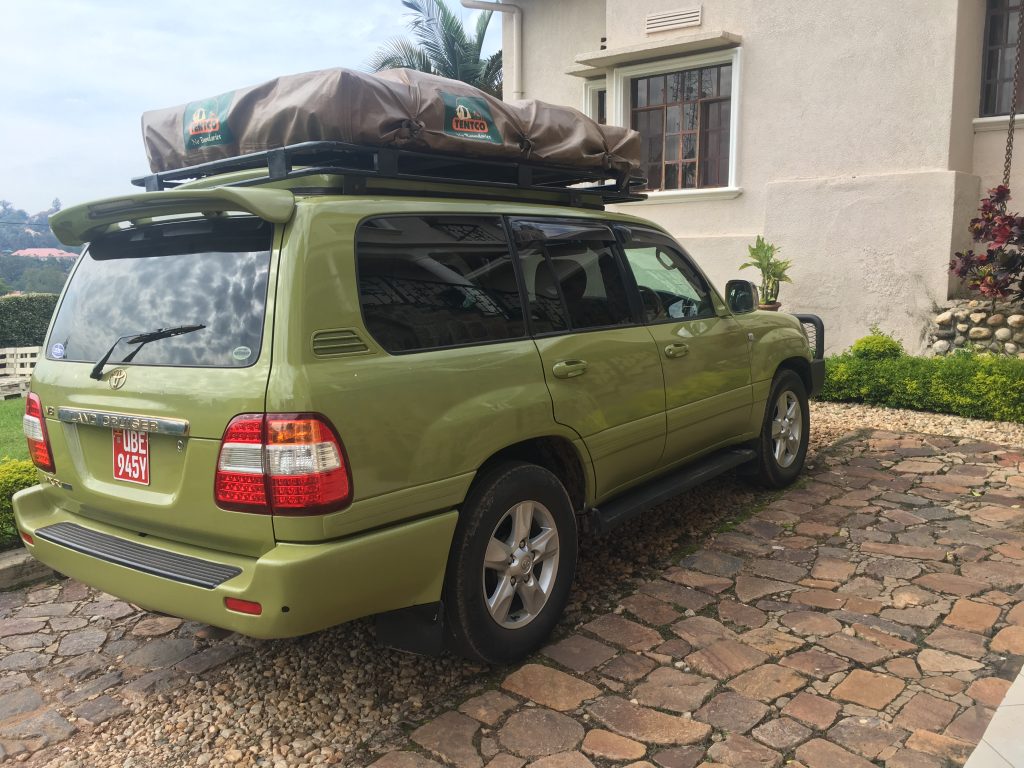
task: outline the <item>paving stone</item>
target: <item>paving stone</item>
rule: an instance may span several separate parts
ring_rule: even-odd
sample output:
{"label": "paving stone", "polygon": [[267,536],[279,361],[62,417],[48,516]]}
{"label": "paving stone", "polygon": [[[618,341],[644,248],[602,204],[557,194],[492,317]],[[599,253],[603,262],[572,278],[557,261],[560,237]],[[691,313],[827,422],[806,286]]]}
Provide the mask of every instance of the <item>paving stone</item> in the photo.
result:
{"label": "paving stone", "polygon": [[780,618],[781,623],[790,628],[799,635],[827,636],[841,630],[842,625],[835,619],[814,611],[799,610],[787,613]]}
{"label": "paving stone", "polygon": [[974,681],[967,690],[966,693],[979,704],[987,707],[994,708],[1000,705],[1011,685],[1010,681],[995,677],[986,677]]}
{"label": "paving stone", "polygon": [[458,708],[460,712],[485,724],[493,726],[509,711],[517,706],[518,702],[510,697],[497,691],[492,690],[469,699]]}
{"label": "paving stone", "polygon": [[824,557],[819,557],[811,571],[811,578],[822,579],[832,581],[845,582],[855,571],[855,564],[848,561]]}
{"label": "paving stone", "polygon": [[945,730],[945,735],[976,745],[982,738],[988,725],[994,714],[994,710],[982,706],[976,705],[966,709],[962,714],[955,718]]}
{"label": "paving stone", "polygon": [[89,628],[70,632],[61,639],[57,651],[58,656],[73,656],[98,651],[107,639],[106,630]]}
{"label": "paving stone", "polygon": [[0,658],[0,670],[28,671],[32,671],[44,668],[50,663],[51,656],[49,654],[32,651],[20,651]]}
{"label": "paving stone", "polygon": [[912,659],[904,657],[898,657],[885,663],[885,667],[888,672],[899,677],[912,680],[920,678],[921,674],[916,664]]}
{"label": "paving stone", "polygon": [[59,632],[76,630],[87,626],[88,622],[85,618],[77,617],[53,617],[48,622],[52,630]]}
{"label": "paving stone", "polygon": [[780,660],[780,665],[794,669],[802,673],[822,680],[826,679],[832,675],[849,669],[850,665],[846,660],[815,650],[810,650],[792,654]]}
{"label": "paving stone", "polygon": [[[656,662],[642,654],[623,654],[609,661],[601,670],[601,674],[624,682],[631,682],[641,679],[657,666]],[[689,647],[687,643],[687,652],[689,652]]]}
{"label": "paving stone", "polygon": [[557,643],[543,648],[541,652],[561,665],[580,673],[585,673],[599,666],[617,654],[614,649],[604,644],[581,635],[573,635]]}
{"label": "paving stone", "polygon": [[0,720],[5,720],[12,717],[36,710],[43,705],[43,700],[37,691],[33,688],[24,688],[0,696]]}
{"label": "paving stone", "polygon": [[887,758],[885,764],[887,768],[946,768],[947,764],[942,760],[934,756],[908,749],[899,749],[891,756]]}
{"label": "paving stone", "polygon": [[986,561],[974,563],[966,563],[961,566],[961,574],[968,578],[983,581],[995,587],[1002,588],[1018,587],[1024,583],[1024,570],[1019,563]]}
{"label": "paving stone", "polygon": [[682,620],[671,627],[672,631],[688,642],[693,648],[700,648],[722,640],[736,640],[738,636],[719,622],[703,616],[697,616]]}
{"label": "paving stone", "polygon": [[728,679],[746,670],[764,663],[768,657],[760,651],[748,645],[732,640],[720,640],[686,657],[686,662],[700,672],[720,680]]}
{"label": "paving stone", "polygon": [[733,692],[725,692],[716,696],[694,714],[694,718],[711,725],[717,729],[733,733],[745,733],[762,721],[769,711],[768,707],[757,701]]}
{"label": "paving stone", "polygon": [[822,697],[805,691],[798,694],[787,704],[782,708],[782,714],[790,716],[807,724],[818,730],[823,730],[832,724],[841,709],[840,705]]}
{"label": "paving stone", "polygon": [[791,597],[792,602],[802,605],[823,608],[828,610],[841,608],[847,599],[845,595],[838,593],[820,589],[809,589],[804,591],[795,593]]}
{"label": "paving stone", "polygon": [[908,735],[907,731],[892,725],[878,718],[849,717],[842,720],[827,732],[829,740],[869,759],[875,759],[885,750],[900,742]]}
{"label": "paving stone", "polygon": [[672,745],[677,744],[689,745],[703,741],[711,732],[710,726],[681,717],[670,715],[631,703],[619,697],[607,697],[588,706],[588,711],[597,721],[618,734],[644,743]]}
{"label": "paving stone", "polygon": [[103,695],[84,703],[77,707],[74,711],[77,718],[92,725],[98,725],[128,712],[127,708],[118,701],[107,695]]}
{"label": "paving stone", "polygon": [[822,739],[814,739],[796,748],[796,758],[808,768],[874,768],[873,764],[851,753],[839,746]]}
{"label": "paving stone", "polygon": [[1020,655],[1024,654],[1024,627],[1015,625],[1006,627],[999,631],[993,638],[990,644],[990,648],[993,652]]}
{"label": "paving stone", "polygon": [[955,678],[945,675],[933,675],[922,678],[919,683],[923,688],[941,693],[947,696],[954,696],[962,692],[966,685],[965,683]]}
{"label": "paving stone", "polygon": [[36,633],[44,631],[46,624],[46,619],[15,618],[11,619],[0,619],[0,638],[5,638],[14,635],[20,635]]}
{"label": "paving stone", "polygon": [[[702,763],[702,768],[713,765],[709,763],[703,763],[705,748],[701,746],[691,746],[687,747],[675,747],[657,752],[653,757],[656,764],[662,768],[694,768]],[[648,768],[649,764],[637,763],[625,768]]]}
{"label": "paving stone", "polygon": [[501,753],[494,756],[487,764],[486,768],[522,768],[526,764],[526,760],[507,753]]}
{"label": "paving stone", "polygon": [[732,577],[741,571],[744,565],[743,559],[720,552],[709,550],[704,550],[683,558],[680,562],[680,566],[710,574],[725,577]]}
{"label": "paving stone", "polygon": [[778,657],[804,645],[803,641],[789,634],[767,627],[745,632],[739,636],[739,640],[772,657]]}
{"label": "paving stone", "polygon": [[880,578],[891,577],[905,579],[912,579],[920,574],[922,569],[919,565],[910,561],[891,558],[873,560],[865,567],[865,573]]}
{"label": "paving stone", "polygon": [[811,729],[789,718],[784,718],[773,719],[759,726],[752,731],[752,736],[759,741],[774,749],[784,753],[788,752],[797,745],[807,739],[812,733]]}
{"label": "paving stone", "polygon": [[660,626],[668,624],[680,618],[680,613],[668,603],[645,594],[637,593],[621,601],[620,605],[627,611],[647,623]]}
{"label": "paving stone", "polygon": [[201,674],[224,664],[245,652],[243,648],[232,644],[223,643],[205,649],[197,653],[191,654],[175,664],[174,668],[188,674],[196,675]]}
{"label": "paving stone", "polygon": [[[478,722],[460,713],[448,711],[412,732],[410,738],[426,750],[459,768],[482,768],[483,762],[473,743],[480,726]],[[542,741],[545,735],[539,728],[536,734],[538,741]],[[529,710],[538,714],[547,712],[547,710]],[[551,754],[550,752],[538,751],[535,755]],[[577,726],[581,733],[582,728]]]}
{"label": "paving stone", "polygon": [[1009,611],[1006,617],[1006,623],[1019,626],[1024,626],[1024,601],[1022,601]]}
{"label": "paving stone", "polygon": [[46,604],[27,606],[22,608],[16,612],[17,618],[50,617],[64,617],[71,613],[77,606],[73,604],[64,603],[60,604],[54,604]]}
{"label": "paving stone", "polygon": [[654,652],[678,660],[684,658],[692,652],[692,646],[681,638],[674,638],[667,641],[656,648]]}
{"label": "paving stone", "polygon": [[981,658],[985,653],[986,638],[984,636],[951,628],[947,626],[940,626],[928,635],[925,641],[927,644],[939,649],[974,658]]}
{"label": "paving stone", "polygon": [[581,747],[583,752],[598,758],[616,761],[637,760],[645,756],[647,750],[643,744],[603,729],[594,729],[587,732]]}
{"label": "paving stone", "polygon": [[973,745],[951,737],[934,733],[924,730],[915,730],[907,740],[905,746],[910,749],[934,755],[944,760],[949,760],[959,765],[963,765],[973,749]]}
{"label": "paving stone", "polygon": [[691,712],[701,706],[717,685],[715,681],[701,676],[685,673],[670,667],[661,667],[651,672],[646,681],[634,689],[633,697],[642,705],[678,712]]}
{"label": "paving stone", "polygon": [[595,698],[600,694],[600,690],[592,685],[551,667],[535,664],[525,664],[506,677],[502,684],[502,688],[544,706],[561,711],[566,711],[578,708],[583,701]]}
{"label": "paving stone", "polygon": [[885,609],[880,612],[881,618],[911,626],[922,628],[927,628],[933,626],[938,620],[940,616],[939,611],[923,607],[912,607],[901,609]]}
{"label": "paving stone", "polygon": [[388,753],[378,760],[371,764],[369,768],[441,768],[440,764],[432,760],[430,760],[417,753],[405,751],[394,751]]}
{"label": "paving stone", "polygon": [[770,554],[769,545],[762,540],[736,531],[732,531],[716,535],[712,543],[713,547],[717,550],[722,550],[742,555],[764,556]]}
{"label": "paving stone", "polygon": [[574,750],[544,757],[530,763],[531,768],[594,768],[593,763],[589,760],[580,752]]}
{"label": "paving stone", "polygon": [[892,652],[899,653],[904,653],[912,651],[917,647],[917,644],[908,642],[860,623],[855,623],[851,627],[858,636]]}
{"label": "paving stone", "polygon": [[663,642],[662,636],[654,629],[647,627],[615,614],[606,614],[584,625],[584,629],[598,636],[606,641],[629,650],[638,651],[648,650]]}
{"label": "paving stone", "polygon": [[58,694],[58,699],[67,706],[73,706],[105,692],[122,683],[124,675],[120,670],[114,670],[91,681],[77,685],[69,689],[62,690]]}
{"label": "paving stone", "polygon": [[25,635],[15,635],[5,638],[0,642],[5,647],[13,651],[20,651],[46,647],[54,642],[54,636],[37,633]]}
{"label": "paving stone", "polygon": [[917,663],[923,672],[956,672],[973,671],[979,669],[983,666],[980,662],[950,653],[931,649],[925,649],[918,654]]}
{"label": "paving stone", "polygon": [[35,741],[37,749],[63,741],[75,733],[76,727],[63,718],[55,711],[47,709],[36,714],[14,720],[0,723],[0,738]]}
{"label": "paving stone", "polygon": [[119,600],[101,600],[103,601],[89,602],[85,603],[80,609],[80,613],[85,616],[92,617],[100,617],[112,620],[117,620],[132,615],[138,611],[129,604]]}
{"label": "paving stone", "polygon": [[715,760],[733,768],[774,768],[779,765],[782,759],[781,754],[747,737],[731,732],[723,741],[713,744],[708,751],[708,756]]}
{"label": "paving stone", "polygon": [[121,691],[122,697],[129,701],[136,702],[142,702],[149,696],[171,690],[181,685],[185,676],[175,670],[167,669],[158,669],[146,673],[128,683]]}
{"label": "paving stone", "polygon": [[193,640],[185,639],[157,638],[140,646],[138,649],[127,655],[124,661],[126,665],[152,669],[164,669],[172,666],[191,654],[196,649]]}
{"label": "paving stone", "polygon": [[753,699],[770,702],[781,696],[787,695],[803,687],[807,681],[803,676],[790,669],[774,664],[764,664],[740,675],[728,683],[729,687]]}
{"label": "paving stone", "polygon": [[915,560],[927,560],[941,562],[945,560],[946,552],[943,548],[933,547],[910,546],[901,544],[889,544],[877,542],[863,542],[860,548],[862,552],[887,555],[894,557]]}
{"label": "paving stone", "polygon": [[802,522],[795,527],[798,534],[820,538],[831,536],[839,530],[835,527],[813,522]]}
{"label": "paving stone", "polygon": [[718,605],[719,618],[724,622],[753,629],[761,627],[767,622],[767,614],[757,608],[732,600],[722,600]]}
{"label": "paving stone", "polygon": [[905,684],[902,680],[888,675],[871,672],[860,669],[855,669],[832,691],[831,696],[839,700],[847,701],[880,711],[903,691]]}
{"label": "paving stone", "polygon": [[911,731],[919,729],[935,731],[940,731],[948,725],[959,708],[955,703],[940,699],[924,692],[915,694],[894,719],[895,724]]}
{"label": "paving stone", "polygon": [[502,746],[512,752],[523,757],[537,757],[554,754],[574,749],[580,742],[584,735],[584,728],[570,717],[547,709],[537,707],[521,710],[513,713],[499,732],[498,739]]}
{"label": "paving stone", "polygon": [[708,592],[716,595],[732,587],[734,583],[731,579],[704,573],[696,570],[679,568],[671,570],[664,574],[665,579],[690,587]]}
{"label": "paving stone", "polygon": [[977,594],[989,589],[989,585],[983,581],[975,579],[970,579],[960,575],[945,573],[929,573],[914,579],[914,583],[933,591],[965,597]]}
{"label": "paving stone", "polygon": [[750,558],[746,565],[747,571],[754,575],[781,582],[796,582],[807,576],[807,568],[790,563],[772,559]]}
{"label": "paving stone", "polygon": [[818,641],[819,645],[839,655],[853,660],[868,666],[875,666],[893,655],[885,649],[863,639],[842,634],[836,634]]}
{"label": "paving stone", "polygon": [[175,630],[183,623],[182,619],[169,616],[150,616],[138,622],[132,629],[131,634],[141,637],[154,637],[167,634]]}
{"label": "paving stone", "polygon": [[686,610],[699,611],[715,602],[715,598],[704,592],[667,581],[662,578],[642,584],[639,589],[640,592],[654,598]]}

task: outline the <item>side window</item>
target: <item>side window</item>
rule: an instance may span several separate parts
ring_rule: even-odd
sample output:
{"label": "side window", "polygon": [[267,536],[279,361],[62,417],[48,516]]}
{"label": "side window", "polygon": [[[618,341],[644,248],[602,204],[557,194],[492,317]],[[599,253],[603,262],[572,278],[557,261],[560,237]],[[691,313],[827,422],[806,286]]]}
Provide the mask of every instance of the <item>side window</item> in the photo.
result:
{"label": "side window", "polygon": [[628,263],[636,281],[641,296],[645,322],[654,323],[713,317],[715,312],[709,287],[703,277],[674,249],[669,247],[656,236],[648,236],[634,230],[632,238],[624,247]]}
{"label": "side window", "polygon": [[512,259],[501,218],[492,217],[420,216],[377,217],[362,223],[356,235],[360,301],[367,328],[379,344],[390,352],[406,352],[521,338],[525,336],[523,312]]}
{"label": "side window", "polygon": [[614,236],[608,227],[599,223],[551,220],[521,220],[514,223],[517,249],[525,279],[533,330],[537,333],[630,325],[633,321],[624,278],[614,248]]}

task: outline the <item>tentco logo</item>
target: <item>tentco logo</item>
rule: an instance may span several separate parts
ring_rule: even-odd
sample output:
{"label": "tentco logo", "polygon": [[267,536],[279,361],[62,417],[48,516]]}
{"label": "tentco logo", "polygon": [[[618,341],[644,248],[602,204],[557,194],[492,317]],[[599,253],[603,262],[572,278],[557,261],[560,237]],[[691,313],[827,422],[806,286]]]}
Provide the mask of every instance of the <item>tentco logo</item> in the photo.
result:
{"label": "tentco logo", "polygon": [[478,113],[473,113],[463,102],[456,105],[455,115],[452,119],[452,129],[456,131],[461,131],[484,134],[489,133],[490,127],[486,119]]}
{"label": "tentco logo", "polygon": [[213,133],[220,130],[221,125],[219,115],[214,111],[207,112],[204,108],[200,108],[194,111],[189,128],[189,134],[193,136],[203,134]]}

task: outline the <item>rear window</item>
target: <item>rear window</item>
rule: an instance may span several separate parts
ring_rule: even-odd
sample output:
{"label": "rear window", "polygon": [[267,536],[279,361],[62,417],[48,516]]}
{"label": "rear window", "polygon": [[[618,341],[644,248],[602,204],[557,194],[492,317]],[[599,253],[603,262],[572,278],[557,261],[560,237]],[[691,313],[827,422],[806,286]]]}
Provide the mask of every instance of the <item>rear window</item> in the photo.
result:
{"label": "rear window", "polygon": [[47,359],[94,363],[104,356],[118,338],[183,326],[206,326],[200,329],[139,345],[122,341],[109,358],[110,365],[129,361],[135,365],[206,367],[246,367],[256,362],[260,354],[267,298],[273,225],[257,219],[246,218],[169,223],[113,233],[93,240],[71,278],[46,345]]}

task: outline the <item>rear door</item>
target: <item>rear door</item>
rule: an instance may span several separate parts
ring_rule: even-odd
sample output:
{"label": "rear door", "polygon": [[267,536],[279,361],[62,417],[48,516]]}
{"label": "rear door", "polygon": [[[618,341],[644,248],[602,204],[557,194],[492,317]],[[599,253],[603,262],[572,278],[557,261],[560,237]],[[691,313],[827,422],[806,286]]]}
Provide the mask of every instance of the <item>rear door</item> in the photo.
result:
{"label": "rear door", "polygon": [[647,330],[637,322],[611,229],[602,222],[537,218],[514,220],[513,228],[530,306],[530,324],[542,361],[556,420],[574,429],[583,439],[594,463],[598,498],[653,470],[663,452],[665,435],[664,385],[657,347]]}
{"label": "rear door", "polygon": [[[73,272],[58,309],[32,387],[41,400],[54,453],[61,506],[77,514],[134,531],[235,553],[258,554],[273,546],[272,517],[221,510],[214,503],[214,478],[221,436],[228,421],[236,414],[263,411],[270,366],[275,240],[274,225],[253,217],[219,217],[145,225],[95,238]],[[161,329],[180,329],[179,333],[141,343],[129,339]],[[95,366],[109,351],[109,361],[98,373]]]}
{"label": "rear door", "polygon": [[706,279],[670,239],[658,232],[630,226],[624,248],[627,261],[639,291],[647,328],[655,341],[664,371],[666,395],[667,440],[662,465],[669,465],[738,436],[749,428],[752,400],[749,345],[744,328],[730,315],[716,306],[715,297]]}

